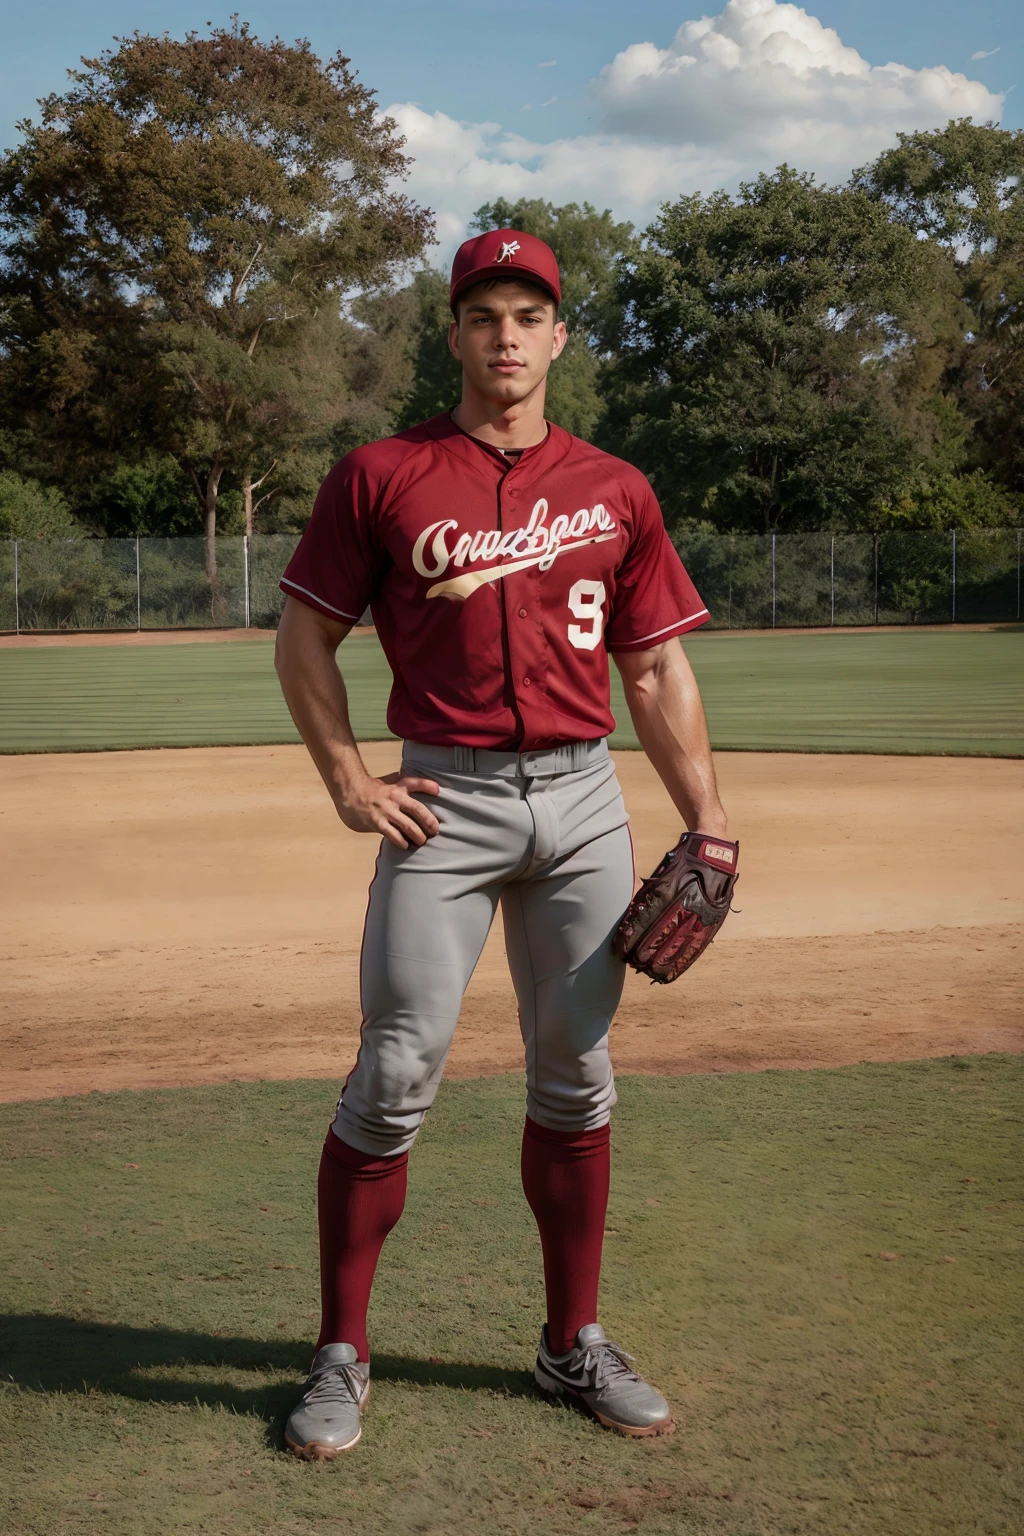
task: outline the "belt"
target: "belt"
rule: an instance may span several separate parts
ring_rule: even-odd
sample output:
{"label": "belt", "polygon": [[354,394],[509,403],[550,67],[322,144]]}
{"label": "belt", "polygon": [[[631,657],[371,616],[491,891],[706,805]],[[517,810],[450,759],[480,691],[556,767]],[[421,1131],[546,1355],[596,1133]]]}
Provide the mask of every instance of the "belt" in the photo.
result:
{"label": "belt", "polygon": [[417,764],[458,773],[472,773],[513,778],[545,777],[584,769],[608,758],[607,740],[601,738],[593,741],[568,743],[557,747],[519,752],[512,752],[460,746],[440,746],[423,744],[409,741],[404,744],[406,756]]}

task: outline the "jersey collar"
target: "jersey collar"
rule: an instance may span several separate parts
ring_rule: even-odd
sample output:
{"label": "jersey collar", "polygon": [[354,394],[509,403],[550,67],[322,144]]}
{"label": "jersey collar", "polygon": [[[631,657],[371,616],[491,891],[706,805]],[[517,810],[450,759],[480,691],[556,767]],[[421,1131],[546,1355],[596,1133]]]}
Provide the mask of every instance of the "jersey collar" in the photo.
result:
{"label": "jersey collar", "polygon": [[487,465],[502,472],[504,477],[527,483],[555,465],[568,453],[573,441],[571,435],[555,423],[548,421],[548,434],[542,442],[531,446],[516,460],[506,459],[500,451],[474,437],[456,425],[447,412],[424,423],[423,430],[468,466],[488,474]]}

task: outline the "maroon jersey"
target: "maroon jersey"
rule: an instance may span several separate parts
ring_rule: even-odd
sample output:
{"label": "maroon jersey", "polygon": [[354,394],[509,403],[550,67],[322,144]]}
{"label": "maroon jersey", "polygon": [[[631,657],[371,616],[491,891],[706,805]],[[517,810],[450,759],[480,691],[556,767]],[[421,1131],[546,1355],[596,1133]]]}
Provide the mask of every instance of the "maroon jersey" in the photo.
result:
{"label": "maroon jersey", "polygon": [[351,452],[334,467],[320,490],[311,519],[281,582],[283,590],[331,617],[355,624],[368,606],[394,677],[387,724],[400,737],[429,744],[529,750],[602,737],[613,730],[607,652],[643,650],[704,623],[709,615],[667,536],[655,494],[641,472],[551,424],[546,440],[512,460],[467,434],[446,416]]}

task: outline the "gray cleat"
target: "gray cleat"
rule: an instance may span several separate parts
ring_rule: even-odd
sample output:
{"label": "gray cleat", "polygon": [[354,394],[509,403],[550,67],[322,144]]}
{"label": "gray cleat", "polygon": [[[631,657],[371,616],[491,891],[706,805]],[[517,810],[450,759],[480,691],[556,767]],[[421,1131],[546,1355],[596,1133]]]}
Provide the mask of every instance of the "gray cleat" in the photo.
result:
{"label": "gray cleat", "polygon": [[361,1437],[361,1412],[369,1398],[369,1362],[358,1362],[356,1347],[346,1343],[324,1345],[315,1356],[303,1397],[289,1417],[284,1432],[286,1442],[295,1455],[308,1460],[333,1460],[339,1453],[355,1446]]}
{"label": "gray cleat", "polygon": [[676,1429],[669,1406],[665,1399],[631,1367],[632,1357],[608,1339],[599,1323],[580,1328],[575,1348],[563,1356],[550,1353],[546,1324],[543,1330],[534,1378],[543,1391],[568,1397],[605,1426],[627,1436],[650,1436],[671,1434]]}

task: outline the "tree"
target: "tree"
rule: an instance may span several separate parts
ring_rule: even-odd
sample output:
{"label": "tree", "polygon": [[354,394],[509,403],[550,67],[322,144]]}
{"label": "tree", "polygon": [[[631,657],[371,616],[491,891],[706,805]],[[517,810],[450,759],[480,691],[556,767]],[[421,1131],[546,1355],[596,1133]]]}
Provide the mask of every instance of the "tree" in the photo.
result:
{"label": "tree", "polygon": [[448,277],[432,268],[416,272],[411,285],[390,294],[361,299],[352,307],[356,317],[371,327],[379,345],[390,352],[398,366],[394,378],[395,429],[402,430],[448,410],[460,400],[461,371],[448,346],[448,330],[451,319]]}
{"label": "tree", "polygon": [[923,468],[884,508],[880,525],[888,529],[932,529],[942,531],[980,529],[1010,529],[1020,526],[1024,509],[1019,500],[996,483],[982,470],[956,474],[934,474]]}
{"label": "tree", "polygon": [[856,174],[855,181],[889,210],[891,218],[946,249],[957,273],[962,320],[954,346],[948,347],[941,387],[952,392],[972,429],[972,440],[965,444],[965,462],[990,471],[1010,491],[1024,492],[1024,220],[1024,133],[957,119],[941,130],[899,135],[898,145]]}
{"label": "tree", "polygon": [[11,469],[0,469],[0,539],[65,539],[81,536],[81,529],[72,516],[63,497],[58,491],[21,476]]}
{"label": "tree", "polygon": [[633,459],[651,476],[671,519],[710,521],[721,530],[760,531],[856,527],[903,481],[914,459],[914,446],[900,419],[896,388],[910,341],[905,326],[923,269],[919,242],[863,190],[827,187],[785,166],[742,187],[735,201],[724,192],[686,197],[664,207],[636,259],[624,263],[617,295],[624,317],[620,354],[606,369],[602,385],[608,405],[601,442]]}
{"label": "tree", "polygon": [[167,454],[149,451],[117,462],[93,477],[79,481],[67,488],[75,517],[91,531],[110,537],[178,535],[194,532],[196,507],[192,484],[177,462]]}
{"label": "tree", "polygon": [[942,244],[960,249],[965,259],[1017,230],[1024,190],[1020,182],[1024,165],[1024,130],[1004,130],[991,123],[977,125],[970,119],[951,120],[945,129],[897,134],[898,144],[854,174],[853,183],[886,204],[894,218]]}
{"label": "tree", "polygon": [[[265,463],[274,463],[271,480],[252,481],[251,502],[248,507],[244,477],[240,488],[247,532],[305,526],[318,488],[333,463],[352,448],[394,431],[393,398],[408,384],[408,362],[397,338],[338,312],[332,304],[306,325],[289,350],[287,379],[281,379],[279,398],[289,409],[269,424],[261,441]],[[350,307],[359,313],[377,303],[377,299],[359,295]]]}
{"label": "tree", "polygon": [[205,521],[210,580],[216,573],[217,496],[226,473],[253,487],[278,455],[266,443],[302,432],[302,394],[289,361],[325,307],[338,306],[346,290],[386,281],[420,253],[432,234],[432,217],[390,186],[408,167],[392,120],[378,116],[373,92],[360,84],[341,53],[324,65],[305,41],[261,43],[236,17],[229,28],[178,40],[135,34],[75,73],[69,91],[43,100],[40,123],[21,123],[22,143],[0,162],[0,337],[7,411],[17,408],[69,470],[108,463],[131,447],[168,452],[188,476]]}

